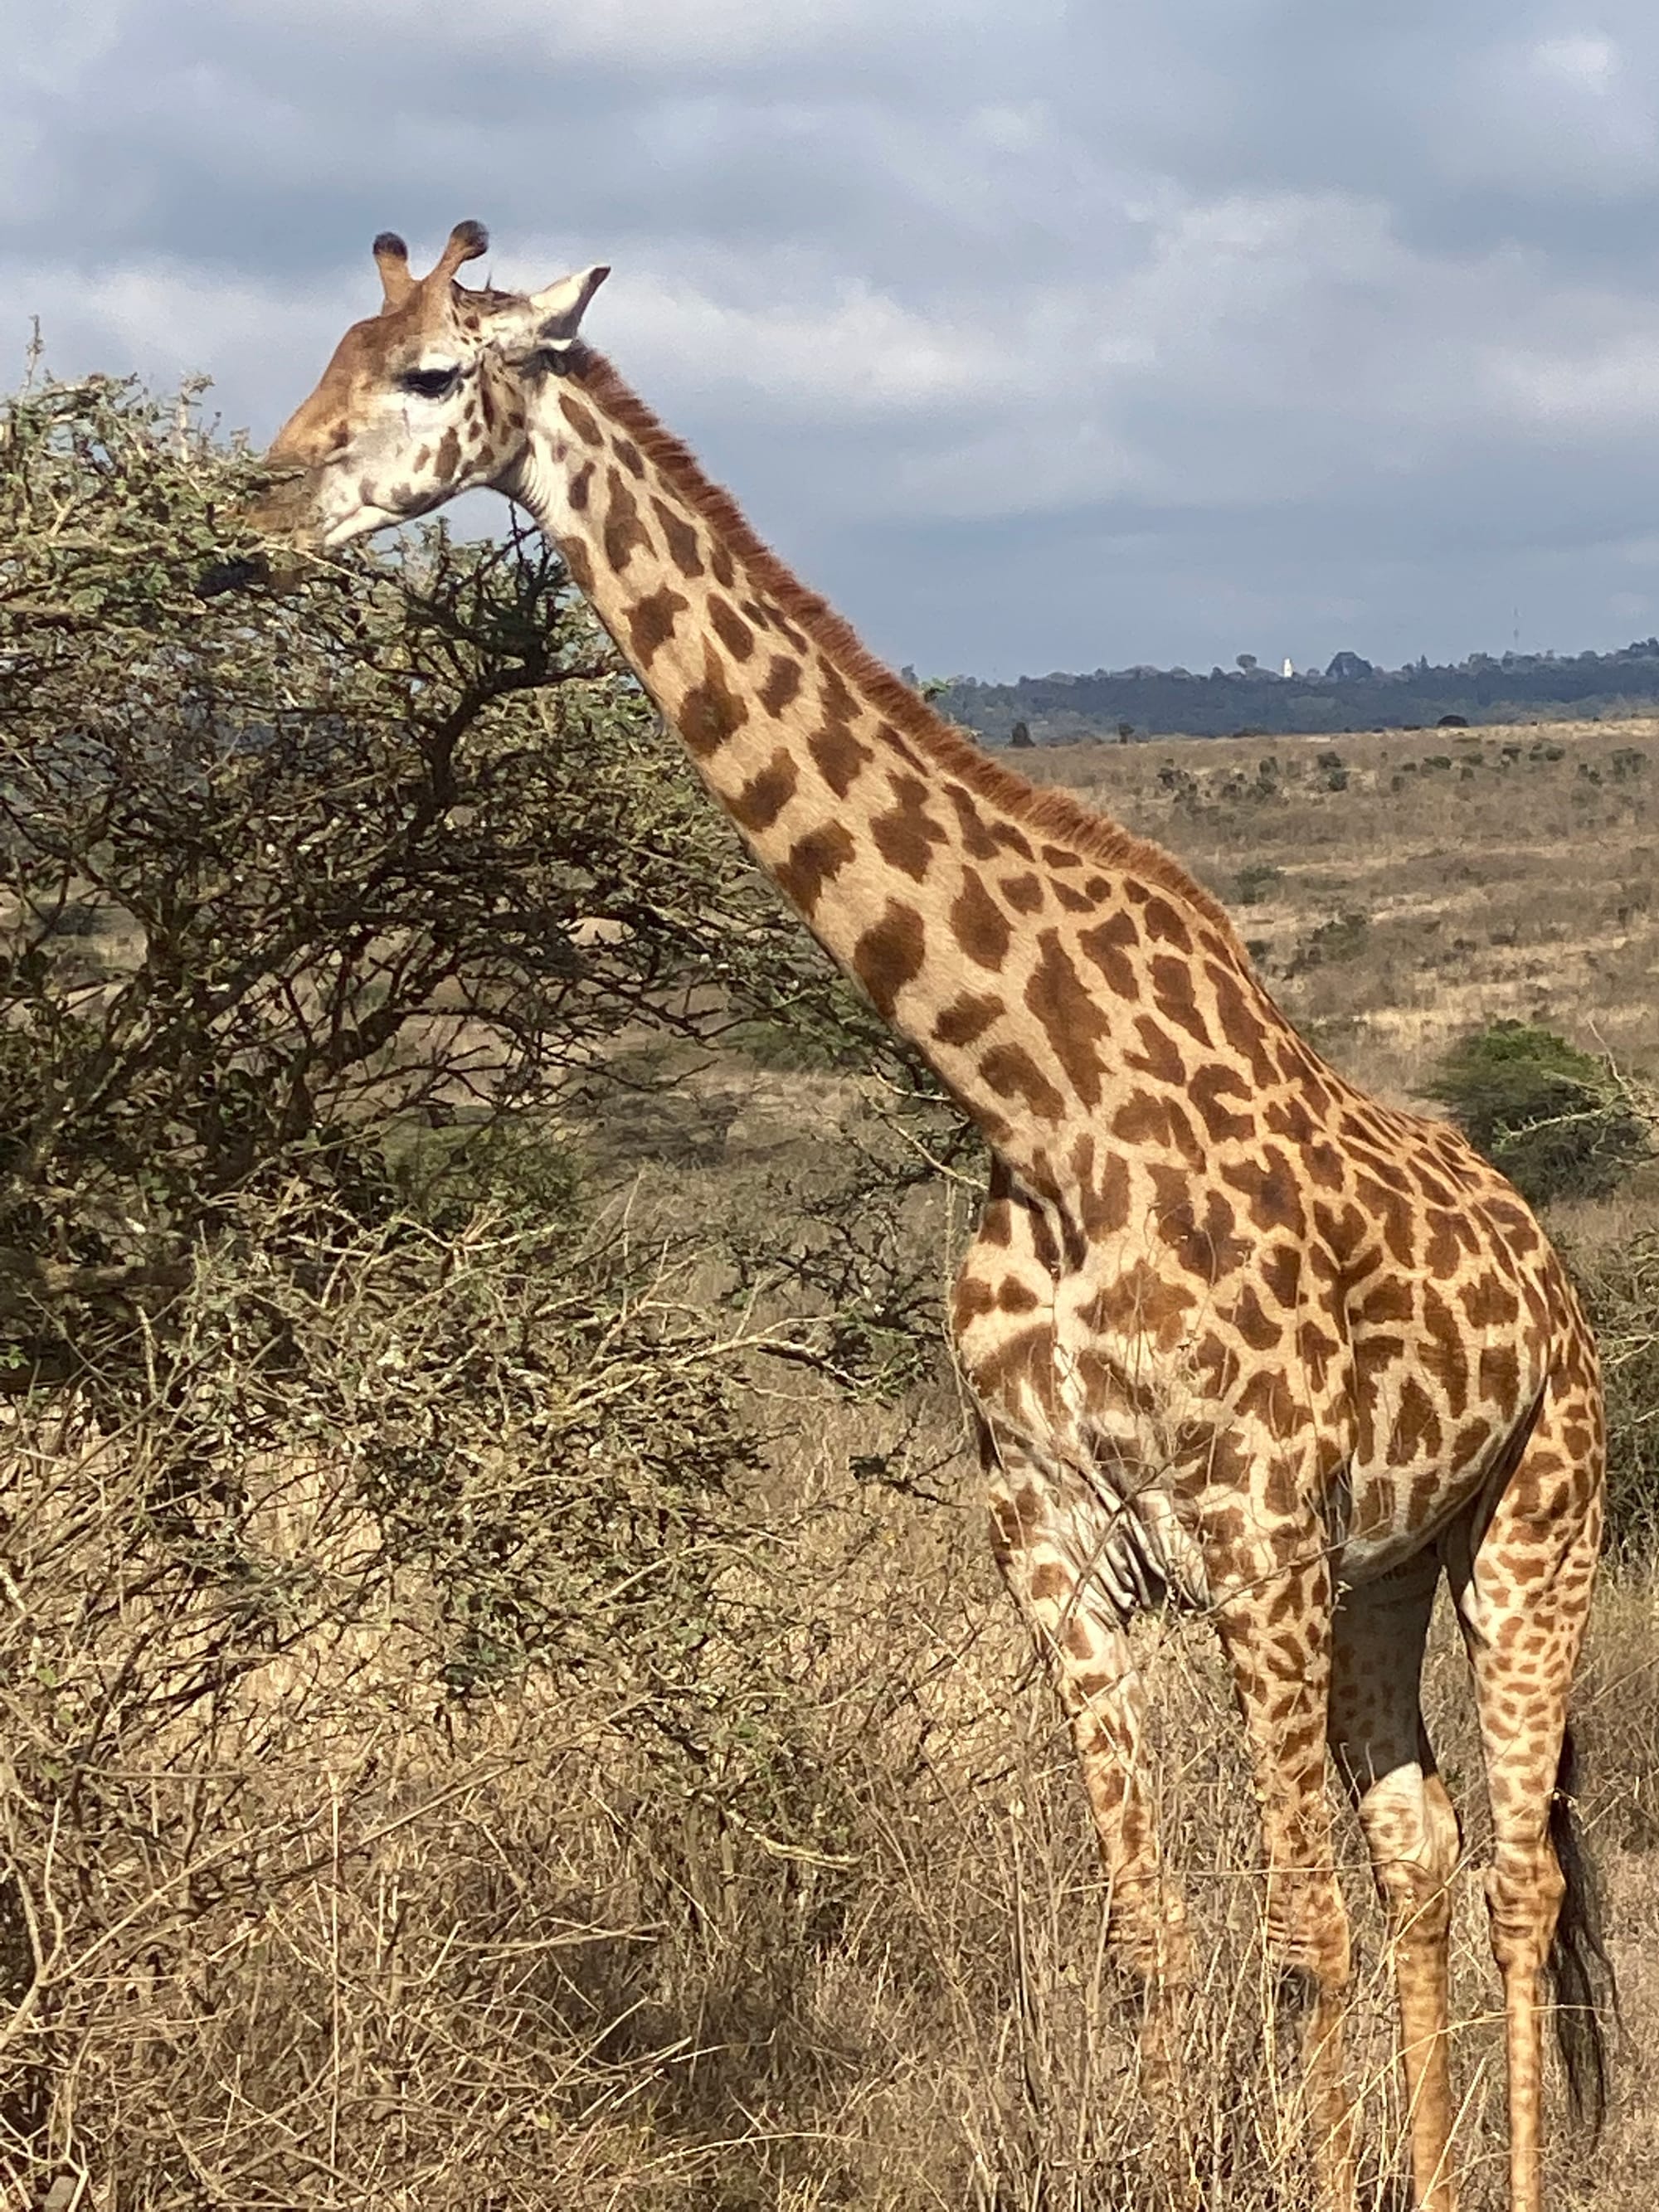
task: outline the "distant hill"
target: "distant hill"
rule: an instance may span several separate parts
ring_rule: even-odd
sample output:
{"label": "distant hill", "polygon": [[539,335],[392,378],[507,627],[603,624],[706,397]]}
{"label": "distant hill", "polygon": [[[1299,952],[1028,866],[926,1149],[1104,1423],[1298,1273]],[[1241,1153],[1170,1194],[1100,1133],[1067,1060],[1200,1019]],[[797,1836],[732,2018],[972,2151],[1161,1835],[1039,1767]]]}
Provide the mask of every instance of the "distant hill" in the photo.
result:
{"label": "distant hill", "polygon": [[1207,673],[1146,666],[1021,678],[1007,685],[954,678],[936,701],[943,713],[994,743],[1053,744],[1120,736],[1125,725],[1136,734],[1273,734],[1434,726],[1445,715],[1460,715],[1471,723],[1650,713],[1659,705],[1659,638],[1650,637],[1610,653],[1473,655],[1458,664],[1434,665],[1423,659],[1395,670],[1376,667],[1354,652],[1338,653],[1325,670],[1285,676],[1258,665],[1246,654],[1232,671],[1214,667]]}

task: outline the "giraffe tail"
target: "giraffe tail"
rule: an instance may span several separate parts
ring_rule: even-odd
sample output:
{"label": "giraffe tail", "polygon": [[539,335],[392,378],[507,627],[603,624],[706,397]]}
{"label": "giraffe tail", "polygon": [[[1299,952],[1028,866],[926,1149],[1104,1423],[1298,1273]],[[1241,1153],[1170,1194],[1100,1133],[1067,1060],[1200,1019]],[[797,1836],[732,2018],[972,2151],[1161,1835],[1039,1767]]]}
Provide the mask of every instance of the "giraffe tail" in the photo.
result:
{"label": "giraffe tail", "polygon": [[1588,2124],[1592,2139],[1600,2135],[1607,2107],[1606,2018],[1617,2015],[1618,1998],[1614,1972],[1604,1942],[1600,1887],[1576,1811],[1577,1751],[1571,1728],[1565,1732],[1549,1814],[1549,1835],[1565,1886],[1547,1969],[1551,1985],[1557,2037],[1573,2113]]}

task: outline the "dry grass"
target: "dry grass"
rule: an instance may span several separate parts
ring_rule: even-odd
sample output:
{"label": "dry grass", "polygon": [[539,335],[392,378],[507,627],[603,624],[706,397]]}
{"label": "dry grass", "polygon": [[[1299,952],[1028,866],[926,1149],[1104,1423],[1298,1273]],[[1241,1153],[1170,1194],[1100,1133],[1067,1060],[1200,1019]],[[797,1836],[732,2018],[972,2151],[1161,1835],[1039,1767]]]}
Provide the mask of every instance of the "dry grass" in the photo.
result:
{"label": "dry grass", "polygon": [[[778,1634],[793,1650],[814,1800],[787,1839],[733,1820],[715,1788],[670,1790],[625,1747],[615,1685],[554,1700],[532,1690],[459,1713],[432,1693],[415,1589],[346,1637],[324,1628],[280,1661],[180,1696],[219,1600],[133,1577],[120,1477],[62,1448],[9,1503],[15,1602],[3,1659],[7,1740],[27,1779],[9,1792],[12,1962],[40,1961],[13,2024],[0,2154],[17,2201],[116,2207],[587,2208],[1038,2212],[1207,2205],[1250,2212],[1307,2202],[1292,2039],[1261,1962],[1248,1784],[1219,1663],[1203,1626],[1145,1623],[1169,1832],[1189,1887],[1203,1965],[1180,2108],[1155,2122],[1135,2094],[1130,2017],[1102,1948],[1103,1895],[1067,1753],[966,1517],[852,1484],[848,1461],[883,1441],[884,1417],[816,1406],[812,1443],[780,1459],[754,1498],[756,1524],[792,1541],[768,1547]],[[1609,2146],[1593,2167],[1557,2145],[1561,2203],[1637,2208],[1659,2184],[1659,2138],[1638,2057],[1659,2030],[1652,1850],[1659,1838],[1659,1661],[1652,1583],[1630,1581],[1603,1594],[1583,1702],[1594,1790],[1586,1809],[1608,1874],[1629,2054]],[[1476,1875],[1459,1881],[1455,1990],[1471,2204],[1490,2202],[1502,2157],[1500,2046]],[[1367,2098],[1372,2178],[1399,2174],[1390,2000],[1356,1832],[1345,1822],[1341,1846],[1362,1948],[1353,2067]],[[270,1540],[323,1571],[369,1539],[349,1497],[316,1468],[269,1472]],[[126,1699],[129,1711],[97,1772],[42,1778],[39,1742],[61,1742],[64,1701]],[[1462,1656],[1437,1637],[1428,1706],[1459,1796],[1479,1797]]]}

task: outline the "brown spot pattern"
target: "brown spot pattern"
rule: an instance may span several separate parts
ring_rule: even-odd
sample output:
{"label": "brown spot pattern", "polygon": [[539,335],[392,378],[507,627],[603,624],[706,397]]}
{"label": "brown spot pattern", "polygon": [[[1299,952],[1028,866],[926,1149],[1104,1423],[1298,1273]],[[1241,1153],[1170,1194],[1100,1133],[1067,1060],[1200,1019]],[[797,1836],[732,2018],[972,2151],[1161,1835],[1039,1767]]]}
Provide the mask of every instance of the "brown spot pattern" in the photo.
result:
{"label": "brown spot pattern", "polygon": [[684,516],[653,496],[651,504],[671,560],[684,578],[690,579],[701,576],[704,569],[697,530]]}
{"label": "brown spot pattern", "polygon": [[920,779],[908,774],[896,774],[888,779],[895,802],[891,810],[873,818],[870,834],[884,860],[920,884],[931,869],[935,848],[946,842],[946,831],[927,811],[927,787]]}
{"label": "brown spot pattern", "polygon": [[965,876],[962,890],[951,908],[951,927],[961,949],[974,963],[992,971],[1000,970],[1012,939],[1009,921],[990,896],[979,876],[970,871]]}
{"label": "brown spot pattern", "polygon": [[1221,1165],[1221,1178],[1244,1196],[1251,1221],[1259,1231],[1270,1231],[1283,1228],[1301,1234],[1306,1224],[1298,1185],[1286,1155],[1278,1146],[1263,1146],[1259,1158]]}
{"label": "brown spot pattern", "polygon": [[1002,898],[1018,913],[1027,915],[1036,912],[1044,902],[1044,891],[1040,879],[1035,873],[1028,872],[1000,879],[998,888]]}
{"label": "brown spot pattern", "polygon": [[891,1018],[898,993],[920,975],[925,955],[926,937],[923,916],[914,906],[890,899],[882,919],[862,934],[854,948],[851,964],[877,1008],[884,1018]]}
{"label": "brown spot pattern", "polygon": [[731,811],[740,825],[757,834],[771,828],[797,789],[799,773],[796,763],[787,749],[781,747],[775,750],[767,766],[755,775],[728,800]]}
{"label": "brown spot pattern", "polygon": [[1255,1124],[1249,1114],[1238,1112],[1224,1103],[1224,1095],[1249,1100],[1252,1095],[1249,1085],[1237,1070],[1222,1063],[1210,1063],[1194,1070],[1188,1085],[1188,1096],[1198,1111],[1212,1143],[1248,1139],[1254,1137]]}
{"label": "brown spot pattern", "polygon": [[730,684],[726,667],[711,644],[705,643],[703,681],[687,691],[676,720],[682,738],[698,758],[708,758],[719,750],[748,718],[748,706]]}
{"label": "brown spot pattern", "polygon": [[825,885],[854,860],[857,848],[851,833],[843,824],[831,822],[805,834],[793,844],[787,857],[774,871],[781,889],[809,921],[812,918]]}
{"label": "brown spot pattern", "polygon": [[1217,962],[1206,963],[1223,1036],[1238,1055],[1249,1063],[1252,1079],[1258,1087],[1267,1088],[1277,1079],[1277,1073],[1266,1051],[1267,1033],[1256,1008],[1251,1004],[1239,976]]}
{"label": "brown spot pattern", "polygon": [[640,516],[637,501],[615,466],[607,470],[605,478],[606,507],[603,530],[603,547],[607,565],[618,574],[625,570],[635,551],[649,551],[652,540]]}
{"label": "brown spot pattern", "polygon": [[1184,1085],[1188,1078],[1185,1065],[1178,1048],[1158,1021],[1145,1014],[1135,1017],[1134,1027],[1142,1048],[1138,1051],[1126,1050],[1122,1057],[1124,1065],[1174,1088]]}
{"label": "brown spot pattern", "polygon": [[1158,954],[1150,959],[1148,969],[1156,1007],[1160,1015],[1174,1024],[1206,1051],[1213,1049],[1210,1029],[1195,996],[1195,978],[1190,963],[1167,954]]}
{"label": "brown spot pattern", "polygon": [[745,661],[754,651],[753,630],[727,602],[717,594],[711,594],[708,602],[708,617],[720,640],[736,660]]}
{"label": "brown spot pattern", "polygon": [[958,1048],[974,1042],[1004,1012],[1004,1002],[999,995],[988,994],[963,994],[945,1008],[934,1023],[933,1034],[939,1042]]}
{"label": "brown spot pattern", "polygon": [[1190,954],[1193,949],[1193,939],[1186,921],[1176,908],[1163,897],[1154,895],[1146,900],[1142,918],[1148,939],[1172,944],[1182,953]]}
{"label": "brown spot pattern", "polygon": [[1110,996],[1127,999],[1139,996],[1139,982],[1135,967],[1128,956],[1130,949],[1139,945],[1139,932],[1133,917],[1125,910],[1120,910],[1091,930],[1080,933],[1078,943],[1083,954],[1100,970]]}
{"label": "brown spot pattern", "polygon": [[1039,957],[1027,984],[1024,1002],[1042,1030],[1053,1053],[1081,1103],[1091,1109],[1098,1105],[1103,1094],[1103,1063],[1100,1048],[1110,1037],[1109,1020],[1095,997],[1085,987],[1058,932],[1051,927],[1039,934]]}
{"label": "brown spot pattern", "polygon": [[870,750],[842,720],[830,720],[808,739],[808,749],[821,774],[837,799],[846,798],[865,765],[872,758]]}
{"label": "brown spot pattern", "polygon": [[979,1073],[983,1081],[996,1095],[1021,1102],[1031,1114],[1047,1121],[1059,1121],[1065,1113],[1065,1097],[1023,1047],[1012,1043],[994,1048],[981,1059]]}
{"label": "brown spot pattern", "polygon": [[945,785],[945,794],[956,811],[963,848],[971,859],[982,860],[996,858],[1000,849],[996,839],[988,830],[971,793],[955,782]]}
{"label": "brown spot pattern", "polygon": [[574,433],[587,446],[597,447],[603,446],[603,436],[597,421],[588,410],[568,392],[562,392],[559,400],[560,410]]}
{"label": "brown spot pattern", "polygon": [[689,601],[666,584],[636,603],[628,615],[629,636],[633,653],[642,666],[647,669],[657,653],[673,634],[677,616],[688,609]]}
{"label": "brown spot pattern", "polygon": [[801,690],[802,674],[799,662],[786,656],[775,655],[769,660],[767,675],[760,689],[759,696],[763,709],[774,717],[781,715],[797,696]]}
{"label": "brown spot pattern", "polygon": [[1138,1259],[1111,1283],[1103,1287],[1085,1310],[1084,1319],[1091,1328],[1120,1335],[1151,1339],[1168,1349],[1181,1340],[1186,1317],[1197,1304],[1196,1296],[1182,1284],[1170,1281],[1145,1259]]}

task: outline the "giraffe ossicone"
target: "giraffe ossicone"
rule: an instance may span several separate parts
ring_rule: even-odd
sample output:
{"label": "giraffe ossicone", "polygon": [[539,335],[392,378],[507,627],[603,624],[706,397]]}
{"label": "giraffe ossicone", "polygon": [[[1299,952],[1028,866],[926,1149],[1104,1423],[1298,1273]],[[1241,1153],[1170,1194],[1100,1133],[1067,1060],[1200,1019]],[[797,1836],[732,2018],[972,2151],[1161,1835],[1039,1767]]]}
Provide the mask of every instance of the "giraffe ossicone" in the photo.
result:
{"label": "giraffe ossicone", "polygon": [[[1540,2207],[1541,1977],[1553,1960],[1582,1996],[1604,1962],[1570,1825],[1567,1698],[1589,1607],[1602,1518],[1604,1430],[1595,1350],[1565,1273],[1519,1195],[1451,1129],[1366,1098],[1298,1036],[1263,988],[1224,911],[1171,857],[1058,792],[1039,793],[947,726],[787,569],[580,332],[602,266],[527,295],[463,288],[456,272],[488,244],[480,225],[461,224],[423,279],[391,233],[375,240],[383,307],[351,329],[269,453],[274,483],[258,520],[291,543],[325,550],[488,484],[527,505],[762,867],[983,1130],[994,1160],[989,1197],[951,1301],[955,1350],[977,1407],[995,1553],[1067,1712],[1109,1883],[1109,1935],[1146,1991],[1149,2084],[1175,2061],[1190,1957],[1180,1893],[1161,1855],[1141,1747],[1146,1696],[1125,1626],[1149,1595],[1206,1610],[1230,1659],[1261,1806],[1267,1943],[1311,1988],[1305,2047],[1310,2131],[1326,2201],[1353,2206],[1358,2130],[1341,2051],[1351,1968],[1347,1922],[1332,1861],[1326,1751],[1358,1808],[1393,1939],[1415,2203],[1430,2212],[1455,2206],[1448,1982],[1449,1890],[1460,1842],[1419,1704],[1422,1654],[1436,1586],[1447,1576],[1474,1670],[1493,1817],[1491,1936],[1505,1993],[1511,2212]],[[1562,2011],[1563,2045],[1601,2081],[1594,2014]]]}

